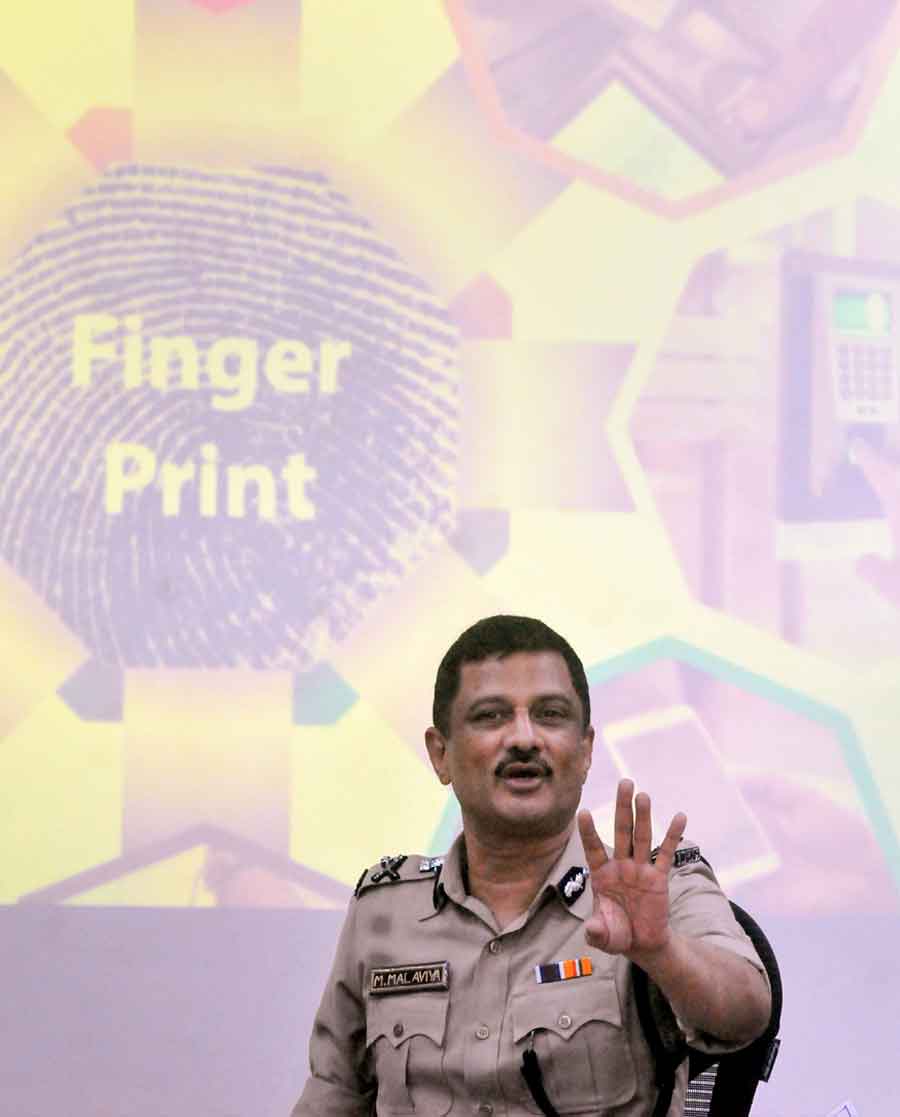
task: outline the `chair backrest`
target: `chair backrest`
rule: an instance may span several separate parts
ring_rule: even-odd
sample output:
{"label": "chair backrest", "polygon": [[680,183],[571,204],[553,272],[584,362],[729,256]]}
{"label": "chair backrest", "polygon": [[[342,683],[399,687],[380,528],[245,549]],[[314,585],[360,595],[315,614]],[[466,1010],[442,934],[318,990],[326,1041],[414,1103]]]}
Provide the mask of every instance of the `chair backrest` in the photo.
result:
{"label": "chair backrest", "polygon": [[684,1111],[686,1117],[745,1117],[750,1112],[758,1083],[769,1079],[780,1045],[778,1037],[782,1010],[783,994],[780,971],[771,944],[755,920],[737,904],[730,902],[736,919],[751,940],[768,974],[772,992],[772,1009],[768,1027],[748,1048],[717,1058],[688,1049],[690,1083]]}
{"label": "chair backrest", "polygon": [[683,1113],[685,1117],[708,1117],[718,1070],[718,1063],[714,1063],[689,1081],[688,1088],[686,1092]]}
{"label": "chair backrest", "polygon": [[672,1012],[643,971],[635,966],[634,987],[638,1012],[647,1041],[656,1062],[656,1078],[660,1094],[653,1117],[663,1117],[669,1111],[676,1070],[685,1057],[689,1059],[689,1082],[683,1113],[685,1117],[748,1117],[758,1083],[768,1080],[780,1045],[777,1035],[780,1025],[782,1005],[782,985],[779,967],[770,943],[755,920],[733,901],[731,906],[736,919],[751,940],[767,972],[772,990],[772,1010],[767,1030],[745,1049],[722,1056],[713,1056],[694,1050],[672,1035]]}

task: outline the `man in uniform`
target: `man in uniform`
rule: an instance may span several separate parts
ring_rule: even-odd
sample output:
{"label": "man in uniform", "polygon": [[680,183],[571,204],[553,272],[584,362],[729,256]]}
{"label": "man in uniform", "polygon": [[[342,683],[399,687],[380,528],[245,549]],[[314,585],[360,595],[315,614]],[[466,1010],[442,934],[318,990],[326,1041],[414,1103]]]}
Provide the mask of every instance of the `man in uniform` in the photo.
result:
{"label": "man in uniform", "polygon": [[[695,845],[681,844],[686,817],[676,814],[657,852],[651,851],[650,798],[624,779],[618,786],[612,851],[600,842],[588,811],[576,813],[593,746],[587,682],[582,664],[566,641],[538,620],[500,615],[480,621],[461,635],[446,654],[437,672],[432,726],[424,735],[428,755],[441,783],[452,785],[462,810],[463,830],[444,859],[391,856],[363,874],[344,926],[310,1041],[311,1074],[292,1117],[360,1117],[371,1114],[482,1115],[579,1114],[651,1117],[657,1100],[653,1061],[639,1022],[632,987],[632,962],[642,968],[665,995],[691,1045],[717,1053],[740,1048],[763,1032],[770,1015],[770,993],[764,969]],[[680,1114],[686,1071],[681,1069],[669,1113]]]}

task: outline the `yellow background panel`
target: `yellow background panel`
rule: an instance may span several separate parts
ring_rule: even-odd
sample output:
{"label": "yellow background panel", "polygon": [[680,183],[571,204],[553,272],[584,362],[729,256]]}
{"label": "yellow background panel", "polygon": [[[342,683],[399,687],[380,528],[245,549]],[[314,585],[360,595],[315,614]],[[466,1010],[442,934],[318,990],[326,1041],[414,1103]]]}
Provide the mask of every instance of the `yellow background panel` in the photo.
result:
{"label": "yellow background panel", "polygon": [[56,130],[8,75],[0,71],[0,117],[2,121],[5,156],[0,166],[0,265],[17,254],[32,236],[62,208],[81,187],[91,180],[93,173],[89,165],[64,135]]}
{"label": "yellow background panel", "polygon": [[446,546],[432,552],[407,574],[403,583],[381,596],[347,638],[334,648],[330,658],[346,680],[372,703],[407,743],[411,755],[421,758],[422,733],[429,723],[435,673],[443,655],[458,635],[478,618],[505,611],[503,600],[495,599],[470,565],[452,548]]}
{"label": "yellow background panel", "polygon": [[382,0],[354,0],[351,19],[346,6],[333,0],[303,0],[301,54],[302,116],[309,130],[345,151],[374,139],[454,61],[458,48],[441,0],[403,0],[387,3]]}
{"label": "yellow background panel", "polygon": [[359,702],[333,726],[313,726],[295,730],[293,753],[293,797],[291,857],[309,867],[354,886],[362,870],[385,854],[424,853],[446,803],[447,793],[429,767],[410,751],[409,747],[365,700]]}
{"label": "yellow background panel", "polygon": [[121,726],[82,722],[55,696],[43,702],[4,739],[0,757],[0,846],[5,852],[0,880],[0,902],[13,902],[24,893],[36,890],[117,857],[121,851],[121,819],[122,801]]}
{"label": "yellow background panel", "polygon": [[129,850],[167,837],[195,824],[210,823],[279,851],[287,835],[287,782],[291,733],[291,676],[284,671],[129,670],[125,686],[123,739],[127,757],[125,839]]}
{"label": "yellow background panel", "polygon": [[212,895],[200,884],[207,849],[201,846],[174,857],[155,863],[75,897],[69,902],[76,905],[131,906],[212,906]]}
{"label": "yellow background panel", "polygon": [[668,308],[672,283],[683,278],[676,227],[581,182],[570,186],[495,259],[490,272],[514,301],[514,336],[520,339],[588,339],[606,342],[633,341]]}
{"label": "yellow background panel", "polygon": [[93,105],[120,106],[130,104],[132,96],[133,4],[123,0],[80,0],[76,3],[54,0],[33,0],[28,4],[0,4],[0,64],[51,123],[64,132]]}
{"label": "yellow background panel", "polygon": [[164,161],[171,159],[207,165],[238,165],[256,160],[289,160],[296,155],[299,94],[299,3],[286,4],[279,0],[259,0],[218,14],[192,3],[158,6],[153,1],[141,4],[136,30],[134,117],[136,154],[142,160]]}
{"label": "yellow background panel", "polygon": [[[488,576],[488,585],[513,578],[517,569],[524,588],[540,594],[553,590],[593,624],[605,628],[627,621],[638,639],[646,618],[654,630],[661,617],[668,614],[674,602],[685,599],[684,583],[664,537],[644,518],[630,514],[599,515],[552,509],[516,510],[512,516],[509,553]],[[590,650],[582,643],[574,643],[584,659]],[[541,616],[536,603],[532,607],[535,616]]]}
{"label": "yellow background panel", "polygon": [[4,686],[0,703],[0,739],[37,703],[55,692],[86,658],[86,652],[80,643],[23,579],[4,563],[0,563],[0,663],[16,665],[16,686]]}

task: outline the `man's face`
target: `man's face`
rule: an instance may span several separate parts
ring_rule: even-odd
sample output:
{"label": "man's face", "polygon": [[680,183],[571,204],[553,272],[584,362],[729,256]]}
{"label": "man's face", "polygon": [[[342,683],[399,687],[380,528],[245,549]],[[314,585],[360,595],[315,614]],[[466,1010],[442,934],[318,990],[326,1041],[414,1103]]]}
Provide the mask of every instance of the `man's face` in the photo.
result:
{"label": "man's face", "polygon": [[486,836],[511,835],[537,837],[561,833],[574,817],[591,760],[594,729],[582,729],[583,712],[563,656],[556,652],[522,653],[462,664],[459,690],[451,706],[449,736],[445,738],[436,728],[426,731],[426,745],[433,765],[443,783],[451,783],[462,808],[464,823]]}

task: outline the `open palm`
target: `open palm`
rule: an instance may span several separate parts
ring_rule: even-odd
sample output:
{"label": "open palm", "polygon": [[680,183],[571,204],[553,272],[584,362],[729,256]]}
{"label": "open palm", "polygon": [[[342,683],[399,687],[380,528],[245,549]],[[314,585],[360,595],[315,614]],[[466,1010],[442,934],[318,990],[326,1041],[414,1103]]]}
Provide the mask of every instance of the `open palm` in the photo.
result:
{"label": "open palm", "polygon": [[636,955],[657,950],[666,944],[669,934],[668,876],[686,824],[685,814],[676,814],[655,858],[651,862],[650,798],[644,793],[639,793],[632,802],[634,787],[630,780],[622,780],[618,787],[615,816],[614,854],[611,860],[596,831],[590,811],[579,811],[578,822],[588,864],[593,895],[593,912],[584,929],[588,944],[611,954]]}

